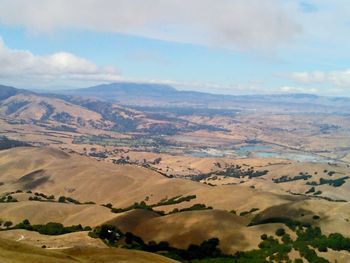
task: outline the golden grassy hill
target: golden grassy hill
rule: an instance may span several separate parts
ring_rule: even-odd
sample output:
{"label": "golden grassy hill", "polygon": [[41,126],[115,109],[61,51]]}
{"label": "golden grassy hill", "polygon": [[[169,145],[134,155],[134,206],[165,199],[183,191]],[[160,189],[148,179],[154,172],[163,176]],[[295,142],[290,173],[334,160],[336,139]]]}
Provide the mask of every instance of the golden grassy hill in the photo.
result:
{"label": "golden grassy hill", "polygon": [[258,208],[262,209],[273,204],[278,204],[302,198],[288,195],[278,195],[268,192],[255,190],[247,186],[229,185],[214,187],[184,179],[169,179],[149,169],[131,165],[117,165],[96,160],[75,154],[68,154],[62,151],[50,148],[31,148],[14,148],[0,152],[0,183],[1,181],[0,192],[13,191],[18,189],[42,192],[48,195],[53,194],[57,197],[61,195],[72,197],[82,202],[93,201],[97,204],[102,204],[110,202],[116,207],[125,207],[131,204],[147,199],[149,203],[155,203],[162,199],[183,195],[196,194],[197,198],[188,203],[184,203],[180,205],[189,205],[193,203],[204,203],[215,208],[230,210],[240,208],[244,209],[257,205],[257,202],[249,198],[253,195],[260,199]]}
{"label": "golden grassy hill", "polygon": [[[270,158],[250,158],[238,159],[216,158],[200,158],[188,156],[174,156],[166,154],[160,154],[141,152],[129,152],[120,154],[125,158],[127,155],[132,161],[141,162],[145,159],[150,163],[154,163],[157,158],[161,158],[161,161],[151,165],[156,169],[164,173],[178,177],[191,176],[224,170],[226,167],[239,165],[244,169],[251,167],[256,171],[261,170],[268,170],[268,174],[262,177],[249,179],[247,178],[236,178],[220,176],[215,176],[218,178],[211,178],[201,181],[215,185],[238,184],[255,187],[260,190],[281,194],[290,192],[295,193],[304,194],[312,187],[305,183],[318,182],[321,178],[331,180],[333,180],[350,176],[350,165],[343,163],[328,163],[302,162]],[[326,184],[316,187],[321,192],[320,196],[327,197],[336,200],[346,200],[350,201],[350,180],[345,180],[345,183],[339,187],[335,187]],[[312,176],[306,180],[296,180],[277,184],[272,181],[285,176],[293,178],[300,175],[302,173]],[[328,172],[332,172],[331,177]]]}
{"label": "golden grassy hill", "polygon": [[4,220],[9,220],[15,223],[21,222],[25,219],[29,219],[32,224],[44,224],[48,222],[59,222],[65,225],[75,225],[80,224],[84,226],[96,226],[101,224],[108,220],[112,219],[115,215],[108,209],[99,205],[84,205],[66,204],[54,202],[23,201],[22,201],[14,203],[0,203],[0,218]]}
{"label": "golden grassy hill", "polygon": [[209,210],[182,212],[164,216],[155,216],[152,212],[143,210],[133,210],[117,217],[106,223],[113,224],[125,232],[132,232],[141,237],[146,241],[168,241],[172,246],[186,249],[191,244],[199,244],[203,241],[215,237],[220,238],[220,248],[227,253],[234,253],[238,251],[253,249],[257,248],[262,234],[272,234],[283,225],[279,224],[259,225],[260,226],[247,227],[250,221],[249,217],[243,217],[221,210]]}
{"label": "golden grassy hill", "polygon": [[0,188],[0,192],[11,191],[19,189],[37,191],[58,196],[63,195],[72,197],[82,202],[89,201],[93,201],[100,204],[111,202],[117,207],[125,207],[137,201],[142,201],[148,196],[151,202],[156,202],[163,198],[186,194],[199,188],[211,188],[207,186],[186,180],[178,179],[169,179],[151,170],[135,166],[127,165],[116,165],[109,163],[99,162],[96,160],[74,154],[68,154],[58,150],[47,148],[16,148],[0,152],[0,180],[3,184]]}
{"label": "golden grassy hill", "polygon": [[0,231],[0,238],[15,241],[21,244],[26,244],[40,248],[44,246],[49,249],[63,249],[77,247],[86,247],[107,248],[107,245],[99,239],[94,239],[88,236],[88,231],[70,233],[62,235],[53,236],[40,234],[37,232],[18,229],[16,230]]}
{"label": "golden grassy hill", "polygon": [[[107,222],[115,225],[123,231],[131,231],[146,241],[169,241],[171,245],[186,248],[189,244],[198,243],[213,237],[218,237],[221,241],[221,248],[229,254],[236,251],[257,248],[261,234],[272,234],[281,224],[273,224],[247,226],[253,220],[285,216],[298,220],[310,220],[321,226],[325,233],[338,232],[350,237],[349,226],[349,205],[345,202],[333,202],[288,194],[282,191],[271,191],[252,188],[246,184],[213,186],[184,179],[170,179],[148,169],[130,165],[117,165],[96,160],[76,154],[68,154],[59,150],[48,148],[16,148],[0,152],[0,192],[14,191],[18,189],[35,191],[58,196],[69,196],[82,202],[93,201],[97,203],[80,205],[49,202],[27,201],[27,193],[13,194],[20,202],[0,204],[0,219],[10,220],[15,223],[27,219],[34,224],[55,221],[66,225],[78,224],[94,226]],[[110,202],[117,208],[124,208],[134,203],[144,200],[149,204],[154,204],[165,198],[170,198],[182,195],[196,195],[195,199],[177,204],[157,206],[153,209],[169,212],[176,208],[187,208],[198,203],[213,207],[213,210],[183,212],[162,216],[148,210],[134,210],[117,214],[100,205]],[[245,216],[238,215],[253,209],[257,210]],[[321,217],[317,220],[313,219],[314,214]],[[237,215],[228,212],[235,209]]]}
{"label": "golden grassy hill", "polygon": [[[201,181],[215,185],[239,184],[250,187],[254,187],[257,189],[278,194],[293,193],[304,194],[312,187],[306,183],[314,182],[318,183],[320,179],[333,180],[350,177],[350,165],[342,163],[328,163],[302,162],[269,158],[226,159],[224,158],[200,158],[181,156],[161,155],[161,162],[153,166],[163,172],[180,176],[194,175],[213,172],[226,169],[224,167],[240,165],[244,170],[250,167],[256,171],[261,170],[267,170],[268,174],[261,177],[249,179],[250,178],[236,178],[221,176],[214,177]],[[336,187],[327,184],[321,185],[316,187],[317,191],[321,191],[320,196],[330,198],[336,200],[346,200],[350,201],[350,180],[346,179],[343,185]],[[303,181],[302,179],[276,184],[273,180],[280,178],[284,176],[291,178],[299,176],[302,174],[307,174],[311,177]],[[127,153],[134,160],[142,160],[143,156],[152,162],[156,158],[156,154],[140,153]]]}
{"label": "golden grassy hill", "polygon": [[[336,232],[341,233],[345,236],[350,236],[350,204],[347,202],[331,202],[324,200],[310,200],[310,199],[274,206],[272,206],[258,213],[252,221],[257,222],[271,218],[284,217],[304,222],[308,222],[320,226],[324,233],[328,234]],[[318,216],[320,219],[314,219],[313,216]]]}
{"label": "golden grassy hill", "polygon": [[19,95],[12,96],[1,102],[0,107],[0,114],[7,117],[19,119],[30,120],[48,120],[57,121],[58,115],[63,112],[70,115],[69,122],[67,118],[67,122],[76,123],[78,122],[78,117],[80,117],[80,121],[88,122],[89,121],[102,121],[102,116],[97,113],[84,108],[59,99],[45,97],[33,94],[17,94]]}
{"label": "golden grassy hill", "polygon": [[[204,184],[183,179],[169,179],[149,169],[130,165],[117,165],[96,160],[75,154],[68,154],[59,150],[48,148],[16,148],[0,152],[0,183],[1,181],[0,192],[16,191],[17,189],[37,191],[48,195],[53,194],[57,197],[61,195],[72,197],[82,202],[92,201],[98,204],[113,203],[114,207],[125,207],[129,205],[146,199],[149,204],[155,203],[162,199],[183,195],[197,195],[196,199],[175,206],[182,208],[197,203],[203,203],[218,209],[233,210],[241,210],[255,208],[263,209],[270,206],[285,203],[303,198],[284,194],[276,194],[254,189],[247,186],[233,185],[228,185],[213,187]],[[164,210],[172,209],[175,207],[167,206]]]}
{"label": "golden grassy hill", "polygon": [[0,238],[0,261],[6,263],[24,263],[22,262],[31,263],[69,263],[71,262],[94,263],[130,262],[135,263],[165,263],[178,262],[158,255],[140,251],[121,249],[81,247],[63,250],[54,250],[39,248],[18,242]]}

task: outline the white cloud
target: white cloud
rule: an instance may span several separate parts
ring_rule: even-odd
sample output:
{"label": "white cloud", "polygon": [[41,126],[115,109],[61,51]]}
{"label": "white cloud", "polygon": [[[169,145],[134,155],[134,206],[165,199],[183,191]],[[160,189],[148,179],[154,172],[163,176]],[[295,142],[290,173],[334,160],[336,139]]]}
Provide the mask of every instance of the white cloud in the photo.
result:
{"label": "white cloud", "polygon": [[314,88],[297,87],[293,86],[281,86],[278,91],[284,93],[318,93],[319,91],[318,89]]}
{"label": "white cloud", "polygon": [[64,83],[69,83],[82,81],[87,82],[116,81],[121,79],[116,68],[110,67],[99,67],[92,62],[88,60],[66,52],[60,52],[44,56],[37,56],[26,50],[14,50],[7,47],[6,46],[0,37],[0,79],[3,81],[11,81],[15,79],[16,83],[27,81],[39,83],[43,82],[42,85],[47,85],[47,83],[52,81]]}
{"label": "white cloud", "polygon": [[0,22],[10,25],[21,26],[33,31],[47,32],[62,28],[74,28],[101,31],[125,33],[164,40],[201,44],[230,48],[237,48],[270,49],[288,42],[301,32],[301,26],[289,14],[294,12],[286,8],[285,1],[277,0],[147,0],[23,0],[1,0],[0,7]]}
{"label": "white cloud", "polygon": [[350,69],[346,69],[344,70],[334,71],[324,72],[320,71],[304,72],[297,72],[290,74],[290,78],[298,82],[306,84],[330,84],[339,88],[350,88]]}

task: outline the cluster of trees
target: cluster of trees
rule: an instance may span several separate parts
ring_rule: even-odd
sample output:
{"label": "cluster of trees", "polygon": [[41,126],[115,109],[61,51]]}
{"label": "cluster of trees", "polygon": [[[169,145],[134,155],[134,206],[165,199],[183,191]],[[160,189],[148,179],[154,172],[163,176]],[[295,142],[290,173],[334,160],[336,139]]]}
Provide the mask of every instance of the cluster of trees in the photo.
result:
{"label": "cluster of trees", "polygon": [[212,176],[221,176],[237,178],[246,177],[250,178],[259,177],[266,175],[268,172],[268,170],[256,171],[255,171],[253,167],[251,167],[246,170],[242,169],[243,168],[239,165],[232,165],[221,171],[214,172],[196,175],[192,176],[192,180],[197,181],[205,180],[206,179]]}
{"label": "cluster of trees", "polygon": [[81,204],[80,202],[70,197],[61,196],[58,198],[58,202],[63,203],[69,202],[72,203],[77,204]]}
{"label": "cluster of trees", "polygon": [[104,224],[93,229],[93,230],[89,232],[89,236],[93,238],[98,238],[102,239],[105,243],[111,246],[114,246],[124,235],[122,232],[113,225]]}
{"label": "cluster of trees", "polygon": [[0,136],[0,150],[8,149],[16,147],[26,147],[31,146],[31,145],[25,142],[14,140],[10,139],[5,136]]}
{"label": "cluster of trees", "polygon": [[94,204],[96,203],[92,201],[88,201],[83,203],[75,199],[70,197],[61,196],[58,198],[58,202],[63,203],[70,203],[78,205],[85,204]]}
{"label": "cluster of trees", "polygon": [[303,222],[286,217],[270,217],[268,218],[263,219],[255,218],[253,219],[248,226],[252,226],[262,224],[279,223],[284,224],[289,228],[294,231],[299,227],[300,228],[306,227],[311,227],[311,224],[309,223]]}
{"label": "cluster of trees", "polygon": [[210,206],[208,207],[204,204],[195,204],[191,206],[191,207],[179,209],[178,208],[174,208],[171,212],[168,213],[170,214],[182,212],[191,211],[203,210],[214,209]]}
{"label": "cluster of trees", "polygon": [[239,214],[241,216],[245,216],[250,214],[259,210],[259,208],[253,208],[248,211],[244,211]]}
{"label": "cluster of trees", "polygon": [[[14,191],[5,193],[5,195],[10,195],[18,193],[23,193],[23,191],[21,190],[18,190]],[[28,192],[28,191],[27,190],[27,192]]]}
{"label": "cluster of trees", "polygon": [[6,228],[7,228],[7,229],[13,225],[12,221],[4,221],[0,219],[0,228],[1,226]]}
{"label": "cluster of trees", "polygon": [[[111,161],[115,164],[139,164],[139,162],[135,161],[131,161],[129,156],[123,157],[122,155],[122,157],[118,159],[114,159]],[[148,168],[150,168],[151,167],[149,163],[148,164],[146,159],[143,159],[142,166]],[[160,158],[156,158],[151,164],[156,165],[160,163],[162,159],[159,157]]]}
{"label": "cluster of trees", "polygon": [[64,227],[61,223],[51,222],[48,223],[44,225],[41,224],[31,225],[30,221],[26,219],[20,223],[11,228],[12,229],[24,229],[30,231],[35,231],[45,235],[60,235],[74,232],[85,231],[90,231],[92,227],[86,226],[87,227],[82,227],[82,225],[75,225]]}
{"label": "cluster of trees", "polygon": [[30,196],[28,199],[28,200],[33,201],[49,201],[53,202],[55,198],[55,196],[54,195],[50,195],[48,196],[42,193],[35,192],[34,195],[35,196]]}
{"label": "cluster of trees", "polygon": [[151,207],[155,207],[159,206],[168,205],[178,204],[184,202],[189,202],[191,200],[196,198],[196,195],[190,195],[186,196],[178,196],[167,199],[167,198],[162,200],[159,202],[155,204],[151,205]]}
{"label": "cluster of trees", "polygon": [[221,251],[218,247],[219,243],[219,238],[212,238],[203,242],[199,245],[192,244],[186,249],[178,249],[170,246],[168,242],[162,241],[158,243],[154,241],[151,241],[147,243],[145,242],[139,237],[130,232],[124,233],[112,225],[103,225],[98,227],[97,227],[92,231],[88,234],[94,238],[98,238],[102,239],[105,243],[111,246],[122,245],[126,248],[132,249],[136,249],[155,253],[159,252],[169,257],[183,261],[199,259],[212,258],[217,258],[223,255]]}
{"label": "cluster of trees", "polygon": [[307,185],[317,186],[319,185],[323,185],[327,184],[334,187],[338,187],[342,186],[345,182],[346,180],[350,178],[349,176],[345,176],[347,177],[344,177],[336,179],[328,179],[320,178],[319,183],[315,182],[316,181],[311,182],[307,182]]}
{"label": "cluster of trees", "polygon": [[317,227],[309,227],[304,230],[298,230],[297,233],[298,239],[295,241],[307,243],[316,248],[322,252],[327,252],[328,248],[333,250],[340,251],[350,251],[350,239],[343,236],[339,233],[333,233],[327,236],[322,234],[321,228]]}
{"label": "cluster of trees", "polygon": [[148,205],[143,201],[139,202],[141,203],[136,202],[132,205],[128,207],[124,208],[114,208],[112,204],[110,203],[102,205],[108,208],[110,208],[113,213],[120,213],[128,211],[135,209],[143,209],[155,212],[159,214],[160,215],[165,215],[165,212],[163,211],[157,211],[152,208],[152,205]]}
{"label": "cluster of trees", "polygon": [[114,159],[111,161],[115,164],[122,165],[126,164],[130,164],[130,163],[129,159],[125,158],[121,157],[123,158],[115,159]]}
{"label": "cluster of trees", "polygon": [[[34,192],[34,196],[29,196],[28,200],[33,201],[44,201],[55,202],[55,196],[53,195],[47,195],[43,193]],[[79,205],[82,204],[94,204],[96,203],[91,201],[85,202],[83,203],[71,197],[60,196],[57,200],[57,202],[62,203],[70,203]],[[32,193],[31,191],[27,191],[27,193]]]}
{"label": "cluster of trees", "polygon": [[14,202],[18,202],[18,200],[10,195],[6,195],[0,198],[0,203],[7,203]]}
{"label": "cluster of trees", "polygon": [[274,181],[272,182],[279,184],[277,183],[282,183],[287,182],[299,180],[307,180],[312,177],[312,176],[307,173],[301,173],[298,175],[293,177],[285,176],[280,177],[272,180]]}
{"label": "cluster of trees", "polygon": [[[235,254],[230,262],[292,262],[289,258],[288,254],[290,253],[292,249],[296,250],[300,253],[301,258],[295,259],[294,262],[304,262],[302,258],[304,258],[309,262],[326,263],[330,261],[318,255],[315,249],[321,252],[326,252],[329,248],[338,251],[344,250],[350,252],[350,239],[344,237],[338,233],[334,233],[327,236],[323,235],[319,227],[306,226],[298,226],[296,230],[297,237],[294,241],[287,232],[282,227],[276,230],[275,234],[280,237],[282,242],[272,236],[268,236],[264,233],[261,237],[262,241],[259,245],[259,249],[245,252],[239,252]],[[227,262],[224,260],[220,261],[214,261],[217,262]]]}
{"label": "cluster of trees", "polygon": [[[110,246],[121,246],[131,249],[136,249],[156,253],[184,262],[190,261],[199,262],[229,262],[238,263],[273,262],[292,262],[289,258],[289,254],[293,249],[299,251],[301,257],[294,260],[295,263],[303,262],[303,258],[310,262],[325,263],[329,262],[317,254],[315,249],[324,252],[328,249],[350,251],[350,239],[344,237],[338,233],[334,233],[327,236],[323,235],[320,228],[295,222],[293,223],[297,238],[294,241],[284,228],[280,228],[276,230],[275,234],[279,239],[265,234],[261,235],[261,241],[259,245],[259,249],[243,252],[238,252],[233,255],[225,255],[218,247],[220,242],[218,238],[212,238],[203,242],[200,245],[192,244],[186,249],[180,249],[170,246],[168,242],[163,241],[159,242],[151,241],[147,243],[137,236],[130,232],[124,233],[112,225],[103,225],[96,228],[88,234],[92,237],[101,239]],[[289,222],[294,222],[290,218]]]}
{"label": "cluster of trees", "polygon": [[91,152],[90,151],[89,156],[98,158],[102,158],[103,159],[108,158],[108,154],[104,152]]}
{"label": "cluster of trees", "polygon": [[[164,199],[157,203],[148,205],[145,201],[137,202],[130,206],[125,208],[117,208],[113,207],[113,204],[109,203],[101,205],[108,208],[114,213],[120,213],[129,211],[135,209],[143,209],[147,210],[152,211],[162,216],[166,214],[164,211],[154,210],[153,208],[160,206],[176,204],[189,201],[196,198],[196,195],[191,195],[187,196],[179,196],[168,199]],[[195,204],[189,207],[180,209],[176,208],[173,209],[169,214],[188,211],[201,210],[213,209],[212,207],[208,207],[204,204]]]}
{"label": "cluster of trees", "polygon": [[330,171],[327,173],[329,176],[333,176],[336,172],[334,171]]}
{"label": "cluster of trees", "polygon": [[[350,252],[350,238],[345,237],[339,233],[333,233],[327,236],[323,234],[320,228],[312,226],[311,224],[298,221],[285,217],[275,217],[262,220],[258,222],[253,222],[249,225],[272,223],[283,223],[293,231],[295,231],[297,238],[293,241],[283,228],[276,230],[276,235],[281,237],[283,244],[279,244],[278,240],[277,240],[272,237],[267,237],[267,235],[262,235],[263,242],[259,245],[260,251],[252,251],[243,253],[244,257],[253,258],[255,261],[250,262],[266,262],[264,261],[258,261],[263,258],[268,258],[271,260],[271,255],[278,255],[277,251],[275,250],[288,252],[292,248],[299,251],[300,255],[309,262],[328,262],[327,260],[321,257],[316,253],[315,249],[321,252],[326,252],[330,249],[338,251],[346,251]],[[278,262],[287,259],[283,257],[289,254],[284,252],[284,256],[282,255],[278,256]],[[312,217],[315,221],[321,219],[317,214]],[[273,248],[271,251],[273,251],[277,254],[272,254],[268,252]]]}

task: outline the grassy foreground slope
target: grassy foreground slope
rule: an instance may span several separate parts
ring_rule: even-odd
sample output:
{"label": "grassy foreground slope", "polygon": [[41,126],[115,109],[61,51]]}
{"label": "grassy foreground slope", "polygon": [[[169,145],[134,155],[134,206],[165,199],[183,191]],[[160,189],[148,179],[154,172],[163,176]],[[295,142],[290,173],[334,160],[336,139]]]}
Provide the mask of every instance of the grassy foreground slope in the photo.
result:
{"label": "grassy foreground slope", "polygon": [[141,251],[129,250],[124,249],[98,248],[85,247],[63,250],[51,250],[39,248],[14,241],[0,239],[0,261],[6,263],[24,263],[22,262],[31,263],[68,263],[72,262],[93,263],[126,262],[145,263],[152,262],[167,263],[176,262],[176,261],[154,254]]}

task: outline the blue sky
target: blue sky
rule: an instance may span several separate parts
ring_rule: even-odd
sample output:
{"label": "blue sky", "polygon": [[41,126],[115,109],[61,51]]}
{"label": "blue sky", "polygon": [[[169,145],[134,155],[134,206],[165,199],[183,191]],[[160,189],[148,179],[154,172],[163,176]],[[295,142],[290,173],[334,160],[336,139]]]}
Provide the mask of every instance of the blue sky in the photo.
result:
{"label": "blue sky", "polygon": [[[0,5],[0,82],[25,88],[46,89],[85,87],[105,82],[124,81],[167,83],[181,89],[189,89],[215,93],[244,94],[295,92],[350,96],[350,49],[350,2],[339,0],[330,1],[324,0],[313,1],[281,0],[238,0],[234,1],[220,0],[189,0],[180,4],[181,0],[166,0],[162,2],[155,0],[146,0],[88,1],[71,1],[65,0],[37,1],[3,0]],[[14,12],[18,12],[18,16],[9,16]],[[142,6],[147,1],[149,5]]]}

